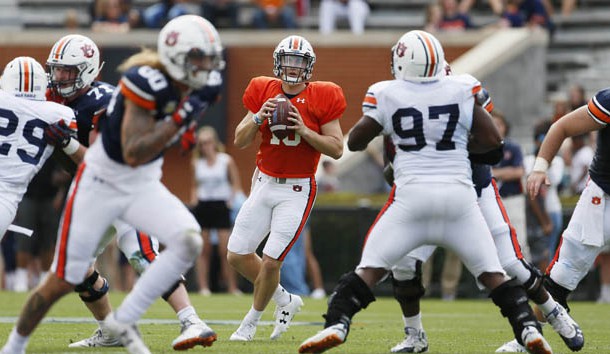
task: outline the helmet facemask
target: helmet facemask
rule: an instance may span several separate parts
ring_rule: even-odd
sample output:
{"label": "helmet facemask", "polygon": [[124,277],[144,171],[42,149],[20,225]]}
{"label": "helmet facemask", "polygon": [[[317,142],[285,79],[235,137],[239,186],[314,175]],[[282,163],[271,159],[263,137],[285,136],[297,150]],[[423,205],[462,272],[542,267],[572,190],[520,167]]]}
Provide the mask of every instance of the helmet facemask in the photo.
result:
{"label": "helmet facemask", "polygon": [[311,76],[311,72],[313,65],[313,58],[306,54],[300,54],[280,52],[276,56],[276,60],[277,76],[283,81],[289,84],[298,84],[308,80]]}
{"label": "helmet facemask", "polygon": [[[71,97],[90,84],[83,79],[84,74],[88,68],[91,70],[95,70],[94,68],[90,68],[87,63],[83,63],[76,65],[67,65],[47,63],[47,70],[49,78],[50,86],[54,92],[65,98]],[[93,76],[97,76],[97,73],[89,73]]]}
{"label": "helmet facemask", "polygon": [[180,81],[192,88],[197,89],[201,88],[206,85],[211,71],[219,71],[224,69],[224,61],[220,53],[208,54],[204,53],[200,48],[193,48],[185,53],[180,53],[175,57],[173,61],[175,64],[182,63],[182,70],[184,74],[184,79]]}

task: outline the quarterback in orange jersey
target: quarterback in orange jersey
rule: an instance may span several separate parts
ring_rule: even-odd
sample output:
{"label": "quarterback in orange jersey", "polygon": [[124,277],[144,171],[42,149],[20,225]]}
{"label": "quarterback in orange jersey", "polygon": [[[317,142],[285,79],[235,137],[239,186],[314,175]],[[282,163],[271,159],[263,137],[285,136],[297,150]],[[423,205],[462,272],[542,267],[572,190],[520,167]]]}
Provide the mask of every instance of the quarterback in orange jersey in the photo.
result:
{"label": "quarterback in orange jersey", "polygon": [[[228,260],[233,267],[254,284],[254,298],[252,307],[230,339],[234,341],[251,341],[254,337],[258,322],[271,298],[276,302],[275,326],[270,339],[279,338],[288,328],[296,312],[300,311],[303,301],[299,296],[289,293],[279,285],[279,273],[282,262],[304,227],[314,204],[317,189],[314,176],[321,153],[337,159],[343,155],[343,135],[338,121],[347,105],[340,87],[330,82],[309,82],[316,58],[313,48],[305,38],[298,36],[289,36],[280,42],[273,53],[275,78],[259,77],[253,78],[245,91],[243,101],[248,112],[236,128],[234,143],[242,149],[252,143],[257,133],[261,132],[262,140],[256,159],[257,167],[254,173],[250,195],[239,212],[228,245]],[[288,126],[289,134],[281,139],[271,132],[269,122],[274,115],[277,94],[283,94],[290,100],[291,104],[288,120],[294,124]],[[254,252],[268,233],[269,235],[261,258]]]}

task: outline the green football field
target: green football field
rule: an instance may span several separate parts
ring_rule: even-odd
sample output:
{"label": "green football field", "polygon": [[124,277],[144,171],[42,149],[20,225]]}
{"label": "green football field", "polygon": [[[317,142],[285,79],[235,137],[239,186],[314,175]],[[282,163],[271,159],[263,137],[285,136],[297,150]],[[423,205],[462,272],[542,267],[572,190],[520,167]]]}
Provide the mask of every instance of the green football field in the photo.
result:
{"label": "green football field", "polygon": [[[198,312],[218,333],[220,339],[210,348],[197,347],[189,352],[228,353],[296,353],[299,343],[322,328],[322,317],[326,304],[324,300],[304,299],[305,305],[295,319],[290,329],[280,340],[272,341],[268,338],[272,331],[273,311],[272,305],[266,310],[254,341],[247,343],[236,343],[228,341],[229,336],[237,327],[239,322],[251,305],[251,295],[242,296],[218,295],[207,297],[192,294],[192,301]],[[426,299],[422,305],[424,326],[428,335],[431,353],[493,353],[500,344],[512,338],[512,334],[508,324],[490,300],[458,300],[454,302]],[[66,346],[71,342],[89,336],[96,326],[86,309],[75,294],[71,294],[56,305],[31,338],[27,353],[123,353],[116,348],[96,349],[70,349]],[[398,306],[392,298],[380,298],[365,310],[356,316],[347,343],[328,352],[333,353],[389,353],[389,349],[403,338],[402,322]],[[572,302],[572,313],[581,326],[585,334],[585,347],[580,353],[610,353],[610,322],[608,318],[610,306],[586,302]],[[153,353],[173,353],[170,343],[179,333],[179,325],[171,309],[162,301],[158,301],[149,309],[140,325],[143,338]],[[0,338],[4,342],[26,298],[23,294],[0,292]],[[544,332],[555,353],[571,353],[549,326],[545,326]],[[125,294],[111,293],[111,301],[115,307],[119,304]]]}

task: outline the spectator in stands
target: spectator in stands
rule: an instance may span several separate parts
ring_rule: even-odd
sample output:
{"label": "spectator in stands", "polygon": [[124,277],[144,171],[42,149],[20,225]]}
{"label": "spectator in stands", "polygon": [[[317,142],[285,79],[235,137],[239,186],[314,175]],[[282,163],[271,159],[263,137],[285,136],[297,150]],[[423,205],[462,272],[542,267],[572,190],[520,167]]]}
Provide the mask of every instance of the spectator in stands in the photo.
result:
{"label": "spectator in stands", "polygon": [[365,27],[366,19],[370,12],[369,6],[365,0],[321,0],[320,7],[319,27],[321,33],[326,34],[333,32],[335,30],[337,20],[341,18],[347,18],[351,32],[358,35],[364,33]]}
{"label": "spectator in stands", "polygon": [[511,27],[522,27],[526,26],[531,27],[537,27],[546,28],[552,35],[555,28],[548,11],[542,0],[507,0],[504,7],[501,0],[489,0],[492,10],[502,18],[501,23],[502,26]]}
{"label": "spectator in stands", "polygon": [[201,7],[202,16],[209,20],[216,28],[227,28],[225,27],[235,28],[239,27],[238,15],[239,7],[238,3],[234,0],[203,0]]}
{"label": "spectator in stands", "polygon": [[253,19],[253,26],[258,29],[266,29],[271,27],[293,29],[297,27],[296,17],[295,2],[294,0],[255,0],[257,7]]}
{"label": "spectator in stands", "polygon": [[582,106],[587,104],[588,100],[586,97],[585,90],[583,86],[579,84],[574,84],[569,87],[568,92],[568,99],[570,107],[570,110],[574,110]]}
{"label": "spectator in stands", "polygon": [[498,129],[504,141],[504,152],[502,160],[492,168],[492,175],[496,179],[500,195],[512,225],[515,229],[522,252],[525,259],[530,259],[529,248],[527,245],[527,238],[525,212],[525,198],[521,179],[524,177],[523,154],[520,145],[513,141],[507,138],[510,132],[510,126],[504,115],[499,110],[494,109],[491,114]]}
{"label": "spectator in stands", "polygon": [[150,28],[161,28],[173,18],[191,13],[185,4],[189,0],[162,0],[148,7],[142,13],[142,21],[145,27]]}
{"label": "spectator in stands", "polygon": [[425,21],[424,30],[428,32],[435,33],[440,29],[440,24],[442,20],[443,16],[442,7],[437,3],[435,2],[430,4],[426,7],[425,16]]}
{"label": "spectator in stands", "polygon": [[581,193],[584,189],[588,179],[588,168],[593,159],[594,151],[589,142],[589,133],[584,134],[571,137],[571,148],[570,173],[570,184],[572,192],[577,195]]}
{"label": "spectator in stands", "polygon": [[318,190],[320,193],[335,192],[339,190],[339,180],[337,176],[337,168],[334,162],[330,160],[322,160],[322,168],[316,177],[317,184],[318,186]]}
{"label": "spectator in stands", "polygon": [[77,30],[80,26],[79,20],[79,15],[77,11],[73,9],[70,9],[66,11],[64,22],[64,28],[72,32],[73,31]]}
{"label": "spectator in stands", "polygon": [[439,29],[443,31],[461,31],[475,28],[468,14],[468,10],[470,1],[464,1],[459,5],[457,0],[440,0],[440,4],[442,15],[441,20],[438,25]]}
{"label": "spectator in stands", "polygon": [[97,32],[104,32],[125,33],[130,30],[129,15],[123,11],[122,0],[98,0],[96,3],[96,15],[92,23],[92,31]]}

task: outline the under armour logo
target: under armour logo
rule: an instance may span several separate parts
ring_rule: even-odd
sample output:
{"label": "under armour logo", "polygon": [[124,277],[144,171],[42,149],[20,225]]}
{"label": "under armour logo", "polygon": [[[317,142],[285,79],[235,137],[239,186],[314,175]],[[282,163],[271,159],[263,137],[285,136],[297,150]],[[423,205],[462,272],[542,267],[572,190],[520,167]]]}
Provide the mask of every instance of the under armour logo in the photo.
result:
{"label": "under armour logo", "polygon": [[260,177],[257,177],[257,180],[260,182],[262,182],[262,177],[258,176]]}
{"label": "under armour logo", "polygon": [[298,103],[305,103],[305,98],[297,98],[296,101]]}
{"label": "under armour logo", "polygon": [[286,317],[290,316],[290,313],[286,311],[281,311],[281,315],[284,317],[278,320],[280,321],[277,321],[284,324],[288,324],[287,323]]}
{"label": "under armour logo", "polygon": [[596,205],[600,205],[601,203],[601,198],[599,197],[592,197],[592,204]]}

